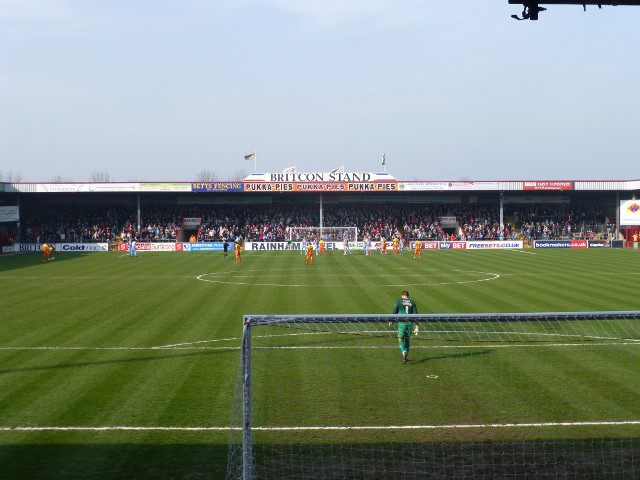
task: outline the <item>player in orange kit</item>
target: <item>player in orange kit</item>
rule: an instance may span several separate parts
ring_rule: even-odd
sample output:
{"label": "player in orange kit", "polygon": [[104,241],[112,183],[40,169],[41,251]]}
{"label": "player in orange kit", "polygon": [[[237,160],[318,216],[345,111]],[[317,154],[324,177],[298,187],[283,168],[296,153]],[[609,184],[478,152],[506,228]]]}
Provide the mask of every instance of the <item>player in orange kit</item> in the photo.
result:
{"label": "player in orange kit", "polygon": [[319,247],[318,256],[321,252],[322,253],[326,256],[325,243],[323,239],[320,239],[319,242]]}
{"label": "player in orange kit", "polygon": [[240,244],[239,242],[235,242],[234,245],[235,255],[236,263],[241,263]]}
{"label": "player in orange kit", "polygon": [[311,244],[310,243],[307,247],[307,252],[305,264],[309,264],[308,263],[310,259],[311,261],[312,266],[314,262],[313,257],[313,245]]}
{"label": "player in orange kit", "polygon": [[418,239],[415,243],[414,259],[415,259],[417,254],[418,258],[421,258],[421,241],[419,240]]}

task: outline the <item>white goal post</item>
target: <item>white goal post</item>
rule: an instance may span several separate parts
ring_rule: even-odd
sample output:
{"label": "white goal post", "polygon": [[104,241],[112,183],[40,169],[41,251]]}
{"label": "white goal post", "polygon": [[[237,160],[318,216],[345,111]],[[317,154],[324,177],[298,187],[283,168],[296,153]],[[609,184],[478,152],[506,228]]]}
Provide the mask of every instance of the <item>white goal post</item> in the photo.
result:
{"label": "white goal post", "polygon": [[[240,362],[232,411],[227,480],[327,478],[331,479],[518,478],[635,478],[640,476],[640,385],[637,378],[640,349],[640,311],[609,311],[601,312],[564,312],[394,315],[245,315]],[[420,328],[417,336],[406,334],[401,322],[408,319]],[[399,347],[405,340],[409,355],[405,363]]]}

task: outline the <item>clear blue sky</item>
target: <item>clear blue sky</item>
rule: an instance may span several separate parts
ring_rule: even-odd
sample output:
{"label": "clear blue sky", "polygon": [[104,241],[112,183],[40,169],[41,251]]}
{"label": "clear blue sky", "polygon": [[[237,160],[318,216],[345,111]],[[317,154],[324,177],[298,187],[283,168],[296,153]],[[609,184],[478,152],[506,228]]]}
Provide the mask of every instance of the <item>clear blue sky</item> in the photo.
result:
{"label": "clear blue sky", "polygon": [[207,168],[223,179],[242,169],[251,174],[254,165],[242,157],[257,149],[257,172],[277,172],[294,165],[301,171],[328,171],[342,165],[350,172],[381,171],[381,155],[386,152],[386,171],[401,180],[482,180],[639,179],[640,123],[640,7],[612,7],[550,6],[537,22],[517,22],[509,17],[523,9],[504,0],[230,0],[0,0],[0,171],[20,172],[24,181],[50,181],[57,176],[70,181],[88,181],[92,172],[106,170],[114,181],[190,181]]}

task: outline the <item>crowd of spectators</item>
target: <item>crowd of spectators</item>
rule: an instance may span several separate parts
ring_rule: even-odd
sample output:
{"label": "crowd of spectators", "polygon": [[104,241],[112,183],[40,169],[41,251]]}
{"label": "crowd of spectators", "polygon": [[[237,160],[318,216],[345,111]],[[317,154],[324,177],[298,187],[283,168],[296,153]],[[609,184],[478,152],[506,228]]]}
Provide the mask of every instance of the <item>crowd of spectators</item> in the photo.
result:
{"label": "crowd of spectators", "polygon": [[123,224],[127,216],[126,209],[76,206],[47,206],[34,212],[23,222],[23,241],[27,243],[56,242],[82,243],[91,242],[106,242],[115,240],[117,236],[119,227]]}
{"label": "crowd of spectators", "polygon": [[[252,206],[151,206],[143,206],[140,233],[136,233],[138,222],[136,210],[130,207],[118,207],[52,206],[40,209],[23,222],[23,237],[25,242],[100,242],[115,241],[134,234],[141,242],[178,241],[183,218],[202,218],[197,241],[220,241],[241,236],[249,241],[283,241],[289,237],[291,227],[317,227],[320,223],[319,205],[285,206],[264,205]],[[602,210],[597,208],[579,208],[575,206],[511,205],[504,212],[505,225],[501,227],[498,206],[485,204],[398,204],[341,205],[329,204],[323,207],[323,227],[357,227],[359,240],[367,236],[373,239],[387,238],[400,234],[410,239],[433,240],[457,239],[470,240],[586,238],[608,238],[616,227],[609,223]]]}
{"label": "crowd of spectators", "polygon": [[602,209],[595,207],[568,205],[512,205],[508,211],[514,220],[515,227],[520,230],[522,236],[525,241],[555,239],[611,239],[615,232],[615,223],[609,220]]}

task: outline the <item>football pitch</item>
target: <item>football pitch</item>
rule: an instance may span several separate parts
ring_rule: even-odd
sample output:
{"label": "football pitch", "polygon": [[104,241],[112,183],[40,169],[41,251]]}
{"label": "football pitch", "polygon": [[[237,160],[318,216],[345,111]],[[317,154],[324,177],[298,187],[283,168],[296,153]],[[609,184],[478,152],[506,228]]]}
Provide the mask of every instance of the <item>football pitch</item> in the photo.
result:
{"label": "football pitch", "polygon": [[[220,253],[139,253],[134,259],[123,253],[55,253],[55,261],[43,262],[40,254],[0,256],[0,477],[12,479],[217,479],[225,477],[244,314],[389,314],[403,290],[408,290],[421,313],[476,313],[640,310],[640,253],[632,250],[524,250],[496,251],[423,251],[421,260],[406,252],[401,256],[330,251],[308,266],[298,251],[244,252],[240,264]],[[555,330],[535,333],[549,335],[545,343],[506,355],[505,350],[529,345],[527,325],[453,342],[435,326],[421,326],[421,334],[412,343],[412,361],[403,366],[394,336],[380,334],[367,344],[361,336],[350,341],[349,348],[326,358],[357,364],[357,377],[386,378],[379,390],[359,399],[345,393],[353,380],[324,382],[309,392],[308,371],[300,365],[324,358],[312,348],[332,342],[330,336],[295,340],[291,352],[269,358],[271,367],[285,378],[279,386],[283,405],[299,405],[302,413],[288,406],[282,419],[255,413],[258,424],[298,422],[308,426],[386,427],[393,421],[404,425],[447,427],[435,429],[418,428],[407,438],[399,431],[329,429],[307,435],[283,431],[263,432],[256,440],[269,445],[292,442],[325,456],[326,445],[383,444],[429,445],[434,455],[475,456],[479,461],[500,442],[517,438],[522,442],[521,463],[534,462],[547,440],[561,447],[568,457],[576,444],[585,458],[598,453],[606,442],[618,470],[598,478],[632,478],[629,472],[640,474],[640,327],[634,319],[617,323],[615,339],[598,324],[580,326],[593,337],[574,346],[570,334],[563,337]],[[392,417],[370,408],[373,397],[395,392],[392,381],[407,373],[418,386],[407,393],[438,402],[439,408],[404,411],[399,406]],[[496,395],[510,377],[509,391],[537,397],[534,410],[523,398]],[[313,411],[307,395],[324,395],[327,411]],[[263,397],[256,397],[269,404],[270,412],[279,412],[280,394]],[[530,428],[496,428],[505,424],[527,424]],[[475,390],[460,388],[466,374]],[[393,373],[389,379],[380,375],[380,371]]]}

